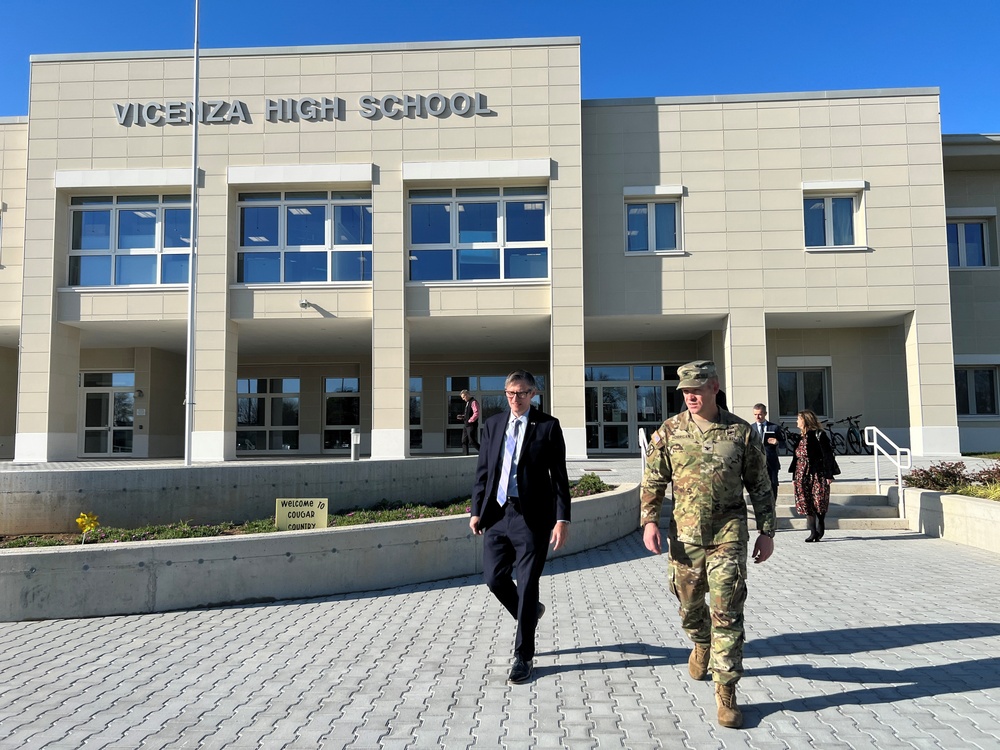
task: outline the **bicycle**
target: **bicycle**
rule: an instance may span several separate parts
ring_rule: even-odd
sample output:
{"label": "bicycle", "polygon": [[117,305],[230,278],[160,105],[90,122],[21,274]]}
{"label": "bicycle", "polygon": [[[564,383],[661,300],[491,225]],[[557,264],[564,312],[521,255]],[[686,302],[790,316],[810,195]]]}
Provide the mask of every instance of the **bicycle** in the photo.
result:
{"label": "bicycle", "polygon": [[797,432],[793,432],[796,428],[792,425],[781,423],[782,439],[779,445],[786,455],[794,455],[795,451],[801,439],[801,434]]}
{"label": "bicycle", "polygon": [[859,420],[862,415],[858,415],[845,418],[850,425],[847,431],[847,442],[853,453],[871,455],[873,451],[873,447],[867,444],[864,440]]}
{"label": "bicycle", "polygon": [[824,425],[824,429],[828,434],[833,450],[836,455],[846,455],[848,450],[847,443],[843,435],[834,431],[834,425],[842,424],[848,420],[843,419],[833,422],[827,421]]}

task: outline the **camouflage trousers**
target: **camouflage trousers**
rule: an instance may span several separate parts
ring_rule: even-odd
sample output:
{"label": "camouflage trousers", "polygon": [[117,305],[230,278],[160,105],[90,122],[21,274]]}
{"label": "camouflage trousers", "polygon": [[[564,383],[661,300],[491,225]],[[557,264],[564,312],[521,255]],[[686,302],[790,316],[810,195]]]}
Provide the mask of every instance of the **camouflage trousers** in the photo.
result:
{"label": "camouflage trousers", "polygon": [[669,588],[679,600],[682,627],[694,643],[711,644],[710,668],[715,683],[730,684],[737,682],[743,674],[744,606],[747,594],[746,580],[748,547],[746,542],[736,542],[707,547],[689,544],[670,539]]}

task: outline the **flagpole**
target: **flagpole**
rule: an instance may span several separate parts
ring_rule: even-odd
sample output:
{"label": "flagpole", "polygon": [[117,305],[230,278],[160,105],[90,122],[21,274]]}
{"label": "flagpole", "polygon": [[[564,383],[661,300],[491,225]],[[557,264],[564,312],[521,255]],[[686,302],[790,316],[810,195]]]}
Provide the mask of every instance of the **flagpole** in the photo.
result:
{"label": "flagpole", "polygon": [[199,180],[198,157],[198,134],[200,117],[199,84],[200,61],[199,54],[199,21],[200,15],[199,0],[194,0],[193,86],[192,127],[191,205],[190,216],[190,243],[188,293],[187,338],[187,365],[185,399],[185,466],[192,465],[192,443],[194,411],[195,363],[195,323],[198,231],[198,194]]}

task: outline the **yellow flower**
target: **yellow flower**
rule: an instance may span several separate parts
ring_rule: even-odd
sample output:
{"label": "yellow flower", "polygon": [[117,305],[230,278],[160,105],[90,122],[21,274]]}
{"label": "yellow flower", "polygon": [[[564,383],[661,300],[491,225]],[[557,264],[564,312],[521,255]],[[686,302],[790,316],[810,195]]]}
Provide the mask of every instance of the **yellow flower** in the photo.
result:
{"label": "yellow flower", "polygon": [[98,517],[96,514],[85,513],[81,513],[76,521],[82,533],[85,534],[94,530],[99,526]]}

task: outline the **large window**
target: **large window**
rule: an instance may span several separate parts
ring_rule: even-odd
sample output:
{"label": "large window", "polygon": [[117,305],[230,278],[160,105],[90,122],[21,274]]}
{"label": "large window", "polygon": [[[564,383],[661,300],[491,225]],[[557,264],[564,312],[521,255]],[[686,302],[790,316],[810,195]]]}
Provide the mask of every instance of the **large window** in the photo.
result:
{"label": "large window", "polygon": [[826,368],[814,369],[778,369],[779,416],[783,418],[795,418],[800,410],[812,410],[818,417],[825,418],[829,413],[829,401],[828,372]]}
{"label": "large window", "polygon": [[869,185],[863,180],[843,180],[839,181],[820,181],[802,182],[804,242],[807,251],[867,249],[867,236],[865,210],[865,195]]}
{"label": "large window", "polygon": [[422,413],[422,377],[410,377],[409,382],[409,441],[411,450],[422,450],[423,446]]}
{"label": "large window", "polygon": [[68,284],[74,287],[187,284],[190,247],[190,195],[131,195],[116,196],[73,197],[70,202],[71,228],[71,243],[68,261]]}
{"label": "large window", "polygon": [[986,221],[978,221],[954,222],[948,221],[947,226],[948,258],[950,267],[966,267],[973,268],[993,265],[988,250],[988,230]]}
{"label": "large window", "polygon": [[586,365],[585,370],[585,407],[587,451],[602,452],[633,451],[638,449],[637,428],[642,428],[648,437],[669,417],[684,409],[683,396],[677,389],[676,365],[642,365],[609,364],[605,365]]}
{"label": "large window", "polygon": [[678,200],[665,201],[639,202],[627,201],[625,205],[626,213],[626,251],[630,253],[641,252],[673,252],[679,249],[678,225],[680,204]]}
{"label": "large window", "polygon": [[981,367],[979,368],[956,368],[955,373],[957,409],[958,414],[964,416],[987,415],[994,416],[998,415],[997,380],[997,367]]}
{"label": "large window", "polygon": [[543,187],[502,188],[414,189],[409,191],[410,234],[409,239],[409,277],[411,281],[464,281],[498,279],[548,279],[547,189]]}
{"label": "large window", "polygon": [[805,243],[807,247],[827,247],[856,246],[855,220],[856,204],[856,196],[813,196],[804,198],[804,211]]}
{"label": "large window", "polygon": [[238,452],[256,452],[297,451],[299,447],[299,428],[300,382],[298,378],[245,378],[237,380],[237,417],[236,448]]}
{"label": "large window", "polygon": [[[481,423],[490,416],[507,410],[509,406],[504,392],[505,388],[506,374],[497,376],[454,376],[446,378],[447,402],[448,414],[446,438],[446,449],[457,450],[462,448],[461,439],[465,423],[459,418],[464,414],[466,404],[460,395],[462,390],[469,390],[479,403]],[[542,409],[542,393],[545,388],[545,376],[534,375],[539,392],[531,399],[531,405]]]}
{"label": "large window", "polygon": [[325,420],[324,427],[324,451],[340,451],[349,452],[351,448],[351,428],[360,428],[360,383],[358,377],[329,377],[324,379]]}
{"label": "large window", "polygon": [[240,250],[237,262],[237,282],[246,284],[273,283],[370,282],[372,258],[372,200],[370,191],[299,191],[295,192],[243,193],[239,195],[240,225]]}

